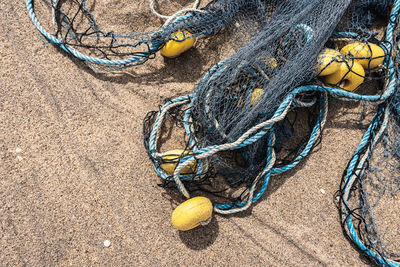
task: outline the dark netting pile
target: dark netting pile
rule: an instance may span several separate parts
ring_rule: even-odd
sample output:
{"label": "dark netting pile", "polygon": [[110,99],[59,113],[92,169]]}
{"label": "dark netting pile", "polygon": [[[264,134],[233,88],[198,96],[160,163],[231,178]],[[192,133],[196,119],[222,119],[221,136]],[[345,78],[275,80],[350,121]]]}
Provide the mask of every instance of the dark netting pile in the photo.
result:
{"label": "dark netting pile", "polygon": [[[214,213],[229,214],[246,210],[264,194],[271,177],[291,170],[303,160],[321,140],[321,134],[325,124],[330,100],[341,101],[357,101],[373,105],[376,114],[343,176],[337,199],[344,232],[356,246],[379,265],[400,266],[400,244],[397,238],[400,221],[398,216],[400,181],[400,138],[397,138],[400,126],[400,84],[398,78],[400,0],[285,0],[218,0],[210,1],[204,8],[183,10],[170,17],[161,28],[124,34],[100,30],[89,7],[89,0],[48,2],[53,11],[54,33],[50,34],[40,26],[31,0],[27,0],[28,11],[34,23],[46,38],[69,53],[89,63],[117,67],[125,67],[142,63],[167,46],[171,40],[182,42],[198,36],[211,36],[224,29],[231,33],[235,53],[208,70],[190,94],[167,101],[162,107],[146,116],[143,127],[145,147],[158,175],[162,178],[161,187],[176,189],[187,198],[206,196],[212,200]],[[173,131],[184,135],[182,147],[167,151],[162,147]],[[173,36],[179,31],[187,33],[183,39],[177,39]],[[395,218],[389,222],[381,220],[383,218]]]}

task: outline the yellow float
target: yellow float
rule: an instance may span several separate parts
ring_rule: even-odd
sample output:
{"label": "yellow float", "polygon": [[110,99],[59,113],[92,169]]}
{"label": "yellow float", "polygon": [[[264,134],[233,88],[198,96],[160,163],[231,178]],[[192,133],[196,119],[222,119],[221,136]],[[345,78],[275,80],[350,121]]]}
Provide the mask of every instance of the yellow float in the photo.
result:
{"label": "yellow float", "polygon": [[377,67],[384,62],[385,57],[385,53],[384,49],[377,45],[372,43],[355,42],[347,45],[343,47],[340,51],[342,54],[347,56],[363,66],[364,69],[373,69]]}
{"label": "yellow float", "polygon": [[[250,106],[255,106],[260,99],[264,91],[264,90],[260,88],[257,88],[253,90],[250,95]],[[238,107],[242,107],[244,104],[243,97],[240,97],[240,98],[237,105]]]}
{"label": "yellow float", "polygon": [[162,47],[161,51],[160,51],[162,55],[169,58],[173,58],[178,56],[188,50],[194,45],[196,38],[192,37],[191,33],[185,30],[181,31],[178,31],[171,35],[171,40],[170,40]]}
{"label": "yellow float", "polygon": [[212,215],[213,207],[211,202],[208,198],[204,197],[195,197],[186,201],[181,204],[173,211],[171,219],[173,226],[177,229],[181,231],[185,231],[190,230],[198,226],[203,222],[209,221]]}
{"label": "yellow float", "polygon": [[[161,158],[161,162],[163,162],[160,167],[169,175],[173,175],[174,171],[178,164],[180,159],[187,155],[191,155],[193,153],[190,151],[186,151],[179,149],[175,149],[177,150],[171,150],[166,152],[162,154]],[[197,165],[195,160],[188,165],[181,169],[180,174],[188,174],[195,173],[196,169]]]}
{"label": "yellow float", "polygon": [[353,60],[346,63],[342,63],[339,68],[338,71],[326,76],[322,77],[322,80],[326,83],[330,85],[334,85],[338,86],[343,89],[349,91],[353,91],[357,88],[363,83],[365,74],[364,67],[363,69],[362,65]]}
{"label": "yellow float", "polygon": [[274,69],[274,68],[278,67],[278,62],[275,58],[271,57],[265,57],[261,59],[270,69]]}
{"label": "yellow float", "polygon": [[255,106],[260,99],[264,91],[264,90],[260,88],[257,88],[253,90],[250,97],[250,106]]}
{"label": "yellow float", "polygon": [[324,49],[318,58],[318,76],[325,76],[330,75],[338,71],[339,70],[341,65],[344,61],[343,55],[340,52],[333,49]]}

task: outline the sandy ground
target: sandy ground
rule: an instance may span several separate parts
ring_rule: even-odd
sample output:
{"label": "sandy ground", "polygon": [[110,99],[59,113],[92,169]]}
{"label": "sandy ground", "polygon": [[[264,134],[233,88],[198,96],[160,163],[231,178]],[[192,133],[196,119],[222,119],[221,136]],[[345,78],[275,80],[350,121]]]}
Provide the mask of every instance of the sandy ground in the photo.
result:
{"label": "sandy ground", "polygon": [[[157,185],[159,180],[143,147],[142,121],[148,111],[155,110],[166,98],[189,93],[207,68],[220,60],[221,40],[199,40],[196,49],[175,60],[165,60],[161,56],[141,67],[130,69],[124,74],[96,73],[52,46],[43,43],[27,14],[24,0],[0,2],[0,160],[0,265],[61,266],[121,265],[168,266],[172,265],[193,266],[239,266],[252,265],[285,266],[363,266],[369,264],[350,244],[343,235],[333,197],[338,188],[342,174],[365,129],[365,124],[358,123],[361,107],[357,104],[335,104],[331,108],[322,143],[306,161],[290,173],[274,178],[265,196],[250,211],[234,216],[215,216],[210,225],[187,232],[179,232],[171,227],[170,218],[173,209],[183,198],[173,197]],[[107,4],[121,4],[115,10],[127,15],[147,9],[147,1],[136,1],[136,8],[115,0]],[[190,3],[189,1],[170,1],[170,11]],[[109,240],[112,246],[104,247],[104,240]],[[155,20],[158,27],[162,22]]]}

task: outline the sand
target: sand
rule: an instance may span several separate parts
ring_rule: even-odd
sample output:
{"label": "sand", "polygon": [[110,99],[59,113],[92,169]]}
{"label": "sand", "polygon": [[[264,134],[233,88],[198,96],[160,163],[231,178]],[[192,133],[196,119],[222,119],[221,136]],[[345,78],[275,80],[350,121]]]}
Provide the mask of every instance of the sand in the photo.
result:
{"label": "sand", "polygon": [[[188,93],[208,68],[223,57],[224,37],[200,40],[192,52],[173,60],[166,60],[160,56],[140,67],[129,69],[124,73],[97,73],[53,46],[44,43],[28,17],[24,1],[0,1],[0,160],[0,265],[59,266],[139,266],[243,266],[247,265],[280,266],[362,266],[370,264],[344,237],[334,199],[344,169],[358,144],[368,122],[358,123],[362,106],[356,104],[332,104],[322,142],[305,162],[291,172],[274,178],[267,192],[260,202],[248,211],[235,216],[215,216],[209,226],[181,233],[171,227],[170,218],[172,209],[184,199],[157,186],[159,180],[144,149],[142,134],[142,121],[148,111],[155,110],[167,98]],[[117,23],[142,23],[143,30],[149,22],[159,27],[161,20],[151,19],[144,22],[129,19],[131,14],[147,11],[147,1],[138,1],[131,5],[115,0],[99,2],[95,9],[117,12],[127,15]],[[165,12],[177,10],[191,1],[163,1]]]}

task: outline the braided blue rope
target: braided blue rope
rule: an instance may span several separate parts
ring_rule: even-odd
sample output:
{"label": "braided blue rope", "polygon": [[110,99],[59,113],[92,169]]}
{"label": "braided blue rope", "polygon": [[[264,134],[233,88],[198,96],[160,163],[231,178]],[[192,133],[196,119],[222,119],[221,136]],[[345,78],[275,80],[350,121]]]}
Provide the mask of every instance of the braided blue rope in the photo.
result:
{"label": "braided blue rope", "polygon": [[[271,170],[269,170],[265,175],[261,186],[258,192],[253,196],[252,201],[253,202],[255,202],[261,198],[268,186],[271,175]],[[214,207],[218,209],[224,210],[228,210],[233,208],[242,207],[246,205],[249,200],[247,200],[239,203],[223,204],[214,204]],[[274,133],[272,132],[271,131],[268,137],[268,146],[267,155],[266,166],[268,166],[269,165],[272,158],[272,154],[274,142]]]}
{"label": "braided blue rope", "polygon": [[[165,180],[174,181],[170,174],[166,173],[157,163],[156,159],[158,159],[156,146],[156,142],[158,130],[163,122],[164,118],[161,118],[161,114],[166,111],[172,106],[177,103],[181,103],[178,105],[183,105],[187,103],[190,99],[191,95],[179,97],[170,101],[161,108],[156,117],[154,123],[149,139],[150,156],[154,159],[153,163],[155,170],[160,177]],[[182,175],[180,179],[184,181],[193,179],[194,175],[201,175],[204,171],[204,165],[201,161],[197,164],[196,173],[193,175]],[[185,160],[190,156],[185,156],[180,160]]]}
{"label": "braided blue rope", "polygon": [[[316,122],[312,130],[309,141],[308,141],[303,150],[292,162],[285,166],[283,166],[279,168],[272,168],[271,173],[273,175],[280,174],[288,171],[292,169],[298,165],[301,161],[303,159],[307,156],[313,147],[318,138],[320,132],[322,128],[322,123],[323,119],[326,115],[327,111],[327,106],[321,103],[320,108]],[[328,97],[324,94],[322,97],[322,102],[328,101]]]}

